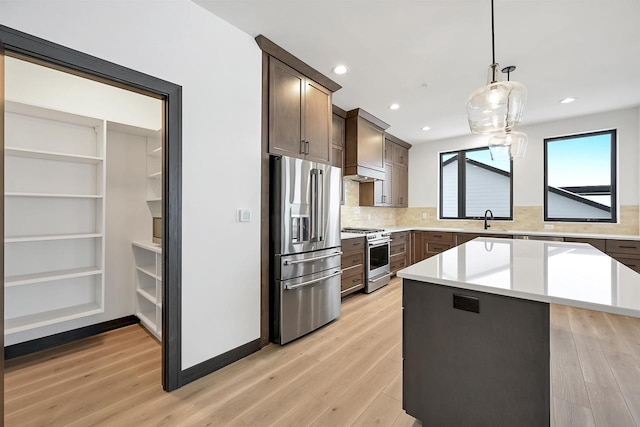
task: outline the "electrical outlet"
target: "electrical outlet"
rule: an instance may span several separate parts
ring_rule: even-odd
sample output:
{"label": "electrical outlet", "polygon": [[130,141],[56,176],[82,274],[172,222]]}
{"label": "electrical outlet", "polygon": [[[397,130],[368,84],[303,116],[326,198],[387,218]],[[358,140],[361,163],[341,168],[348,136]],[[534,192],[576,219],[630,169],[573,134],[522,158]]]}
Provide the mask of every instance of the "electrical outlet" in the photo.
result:
{"label": "electrical outlet", "polygon": [[422,214],[422,219],[427,219],[427,214],[428,213],[424,212]]}
{"label": "electrical outlet", "polygon": [[550,230],[554,229],[554,225],[552,224],[544,224],[544,229],[546,230]]}

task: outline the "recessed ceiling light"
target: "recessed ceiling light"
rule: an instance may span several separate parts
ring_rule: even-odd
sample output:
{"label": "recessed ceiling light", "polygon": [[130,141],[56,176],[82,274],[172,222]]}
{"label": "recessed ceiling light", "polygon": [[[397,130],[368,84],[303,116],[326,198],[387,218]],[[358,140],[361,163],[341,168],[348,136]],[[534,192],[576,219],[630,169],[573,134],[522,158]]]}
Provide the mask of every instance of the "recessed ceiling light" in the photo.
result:
{"label": "recessed ceiling light", "polygon": [[429,126],[426,126],[422,127],[423,132],[424,131],[427,131],[431,129]]}
{"label": "recessed ceiling light", "polygon": [[389,109],[392,110],[396,110],[400,108],[399,104],[395,103],[394,103],[390,105],[389,104]]}
{"label": "recessed ceiling light", "polygon": [[340,64],[340,65],[335,66],[332,70],[335,74],[340,75],[347,73],[348,69],[345,65]]}
{"label": "recessed ceiling light", "polygon": [[571,103],[575,101],[577,99],[572,97],[568,97],[559,101],[560,103],[565,104]]}

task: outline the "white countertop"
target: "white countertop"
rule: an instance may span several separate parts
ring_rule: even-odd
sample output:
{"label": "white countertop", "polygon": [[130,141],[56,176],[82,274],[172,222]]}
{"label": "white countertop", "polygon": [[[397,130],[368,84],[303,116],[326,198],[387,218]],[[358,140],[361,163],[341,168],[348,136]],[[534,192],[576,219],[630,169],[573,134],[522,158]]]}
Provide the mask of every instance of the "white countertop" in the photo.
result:
{"label": "white countertop", "polygon": [[418,231],[436,231],[443,232],[466,233],[491,234],[514,235],[541,236],[558,237],[570,237],[581,238],[604,239],[631,240],[640,240],[640,236],[636,235],[597,234],[571,233],[551,230],[545,231],[529,231],[507,230],[500,228],[499,225],[494,223],[493,226],[486,230],[482,228],[473,229],[453,228],[431,227],[405,226],[384,227],[385,231],[394,232],[415,230]]}
{"label": "white countertop", "polygon": [[477,238],[399,271],[399,277],[448,286],[537,301],[561,304],[631,316],[640,317],[640,275],[627,267],[587,244],[556,242],[487,238]]}

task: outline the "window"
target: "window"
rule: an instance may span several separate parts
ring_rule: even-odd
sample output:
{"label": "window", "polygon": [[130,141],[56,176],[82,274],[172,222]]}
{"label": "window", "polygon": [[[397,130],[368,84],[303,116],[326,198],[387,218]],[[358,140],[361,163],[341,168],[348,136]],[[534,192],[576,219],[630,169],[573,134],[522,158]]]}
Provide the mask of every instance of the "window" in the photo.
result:
{"label": "window", "polygon": [[616,130],[605,131],[545,139],[545,200],[544,217],[545,221],[600,222],[616,222]]}
{"label": "window", "polygon": [[450,152],[440,154],[440,219],[475,219],[484,218],[484,214],[487,209],[491,210],[495,219],[512,219],[512,162],[508,160],[493,161],[488,148],[475,149]]}

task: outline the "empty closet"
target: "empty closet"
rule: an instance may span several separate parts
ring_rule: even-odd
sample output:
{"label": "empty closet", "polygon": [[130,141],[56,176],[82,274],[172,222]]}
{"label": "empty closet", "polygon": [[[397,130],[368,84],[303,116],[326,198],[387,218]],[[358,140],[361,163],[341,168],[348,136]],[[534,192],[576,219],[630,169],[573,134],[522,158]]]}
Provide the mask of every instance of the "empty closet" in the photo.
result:
{"label": "empty closet", "polygon": [[9,346],[52,335],[135,315],[157,338],[161,338],[162,277],[161,248],[152,242],[153,217],[161,217],[162,185],[162,101],[157,99],[17,59],[7,57],[5,67],[6,106],[5,118],[5,345]]}

